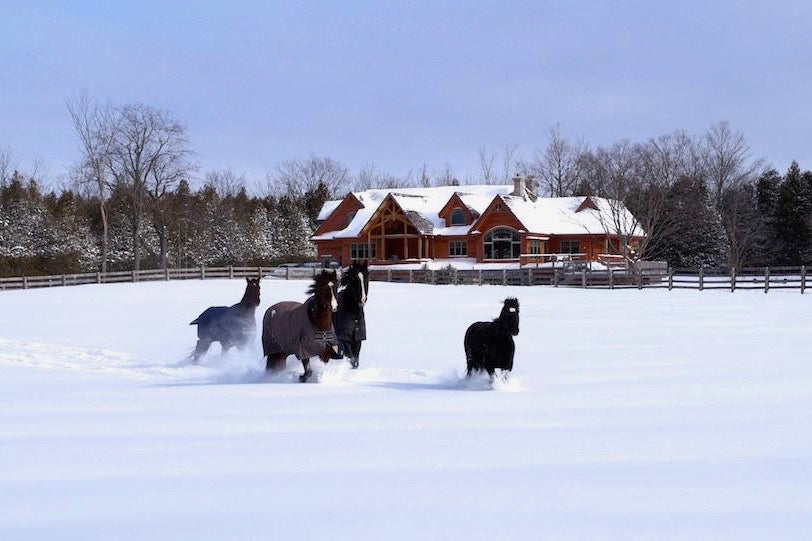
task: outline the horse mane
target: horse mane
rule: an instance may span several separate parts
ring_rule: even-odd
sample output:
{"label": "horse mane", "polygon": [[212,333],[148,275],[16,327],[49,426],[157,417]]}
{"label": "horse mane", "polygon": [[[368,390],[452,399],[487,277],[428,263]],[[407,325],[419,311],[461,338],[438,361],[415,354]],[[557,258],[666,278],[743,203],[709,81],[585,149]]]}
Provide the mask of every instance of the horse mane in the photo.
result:
{"label": "horse mane", "polygon": [[519,308],[519,300],[515,297],[509,297],[504,300],[502,309],[499,316],[493,320],[495,322],[500,321],[508,308],[512,307]]}
{"label": "horse mane", "polygon": [[316,276],[306,292],[309,295],[313,295],[317,292],[320,285],[331,279],[336,280],[336,275],[335,271],[331,272],[324,270]]}
{"label": "horse mane", "polygon": [[358,272],[362,272],[365,276],[368,275],[368,269],[364,266],[357,262],[353,262],[342,275],[340,283],[340,287],[346,287],[352,283]]}

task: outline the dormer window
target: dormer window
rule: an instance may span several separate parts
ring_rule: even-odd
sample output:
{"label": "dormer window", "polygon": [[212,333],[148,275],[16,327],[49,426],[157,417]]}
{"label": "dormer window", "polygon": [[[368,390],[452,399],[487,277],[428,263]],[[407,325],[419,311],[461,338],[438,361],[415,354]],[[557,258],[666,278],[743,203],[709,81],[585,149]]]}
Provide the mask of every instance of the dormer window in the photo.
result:
{"label": "dormer window", "polygon": [[465,214],[461,208],[458,207],[453,209],[452,214],[451,212],[450,222],[452,226],[465,225],[466,223]]}
{"label": "dormer window", "polygon": [[355,216],[357,212],[358,211],[353,211],[347,215],[346,227],[347,226],[351,223]]}

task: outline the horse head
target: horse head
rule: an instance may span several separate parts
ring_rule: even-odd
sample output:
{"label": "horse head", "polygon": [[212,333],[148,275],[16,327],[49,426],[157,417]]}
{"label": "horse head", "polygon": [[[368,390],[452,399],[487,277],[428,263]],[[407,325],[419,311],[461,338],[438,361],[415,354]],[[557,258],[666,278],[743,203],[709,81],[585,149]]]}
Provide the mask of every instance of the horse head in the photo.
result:
{"label": "horse head", "polygon": [[260,303],[260,278],[246,278],[247,283],[244,295],[241,303],[250,307],[257,307]]}
{"label": "horse head", "polygon": [[324,270],[315,277],[313,282],[307,292],[314,297],[317,308],[321,310],[329,309],[330,312],[334,312],[338,309],[337,294],[338,279],[336,271],[330,271]]}
{"label": "horse head", "polygon": [[504,304],[499,317],[499,320],[503,328],[512,335],[515,336],[519,334],[519,302],[516,298],[510,297],[505,299]]}
{"label": "horse head", "polygon": [[354,261],[342,275],[341,284],[345,291],[344,296],[348,295],[359,306],[364,306],[367,300],[367,294],[369,290],[369,271],[367,261],[361,262]]}

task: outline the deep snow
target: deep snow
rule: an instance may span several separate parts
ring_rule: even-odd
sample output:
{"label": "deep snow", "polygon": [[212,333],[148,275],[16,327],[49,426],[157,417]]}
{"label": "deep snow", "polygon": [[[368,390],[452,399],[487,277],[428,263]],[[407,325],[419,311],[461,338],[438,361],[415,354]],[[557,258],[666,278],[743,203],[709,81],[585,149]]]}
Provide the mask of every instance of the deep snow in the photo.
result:
{"label": "deep snow", "polygon": [[[294,383],[302,366],[291,357],[287,374],[266,377],[258,346],[222,357],[215,345],[199,367],[184,360],[194,344],[194,327],[187,324],[207,306],[234,303],[242,296],[244,281],[215,280],[74,287],[0,292],[0,539],[444,538],[647,539],[806,539],[812,534],[812,370],[809,333],[811,298],[796,291],[598,291],[542,287],[442,286],[372,283],[367,310],[368,332],[358,372],[331,362],[316,385]],[[522,319],[514,375],[493,391],[485,380],[463,381],[462,335],[469,322],[495,317],[508,294],[520,298]],[[303,299],[307,282],[264,280],[257,321],[272,302]]]}

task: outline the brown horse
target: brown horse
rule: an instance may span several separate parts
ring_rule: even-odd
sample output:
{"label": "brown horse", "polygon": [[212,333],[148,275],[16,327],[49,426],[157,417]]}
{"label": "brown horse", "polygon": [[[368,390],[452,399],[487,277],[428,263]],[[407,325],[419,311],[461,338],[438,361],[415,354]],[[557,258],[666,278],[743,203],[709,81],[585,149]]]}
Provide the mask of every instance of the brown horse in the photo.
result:
{"label": "brown horse", "polygon": [[341,358],[332,320],[333,313],[337,308],[337,291],[338,279],[335,271],[322,271],[314,280],[307,293],[311,295],[304,303],[289,301],[280,302],[269,307],[264,316],[262,333],[263,353],[266,357],[266,370],[279,370],[284,369],[288,355],[295,355],[303,364],[304,372],[300,377],[300,382],[305,382],[312,374],[309,362],[311,357],[317,356],[326,364],[330,358]]}

